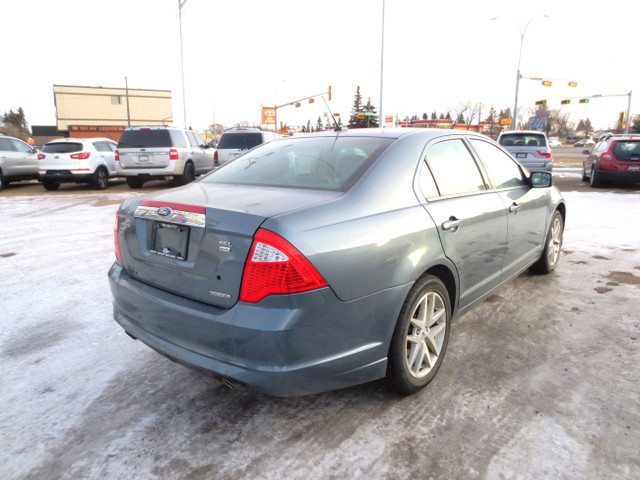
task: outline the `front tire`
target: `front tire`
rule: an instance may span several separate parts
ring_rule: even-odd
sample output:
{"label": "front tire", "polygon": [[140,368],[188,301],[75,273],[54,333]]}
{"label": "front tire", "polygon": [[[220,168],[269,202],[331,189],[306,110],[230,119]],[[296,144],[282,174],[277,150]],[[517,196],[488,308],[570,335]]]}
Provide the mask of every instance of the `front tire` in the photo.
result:
{"label": "front tire", "polygon": [[45,189],[49,191],[54,191],[59,189],[60,185],[60,183],[51,181],[42,181],[42,184]]}
{"label": "front tire", "polygon": [[419,391],[433,379],[443,360],[447,347],[450,329],[451,306],[447,289],[439,279],[430,274],[418,280],[409,293],[401,310],[391,342],[388,360],[388,377],[393,389],[402,394],[410,394]]}
{"label": "front tire", "polygon": [[581,175],[581,181],[585,182],[589,180],[589,179],[586,175],[586,170],[583,163]]}
{"label": "front tire", "polygon": [[5,180],[3,175],[1,171],[0,172],[0,191],[3,190],[3,189],[7,184],[6,180]]}
{"label": "front tire", "polygon": [[564,224],[562,216],[559,211],[555,211],[551,223],[545,242],[545,245],[540,259],[532,265],[531,269],[533,272],[545,274],[549,273],[556,269],[558,264],[562,245]]}
{"label": "front tire", "polygon": [[95,172],[92,180],[92,184],[95,189],[102,190],[107,188],[109,176],[107,171],[104,167],[99,167]]}

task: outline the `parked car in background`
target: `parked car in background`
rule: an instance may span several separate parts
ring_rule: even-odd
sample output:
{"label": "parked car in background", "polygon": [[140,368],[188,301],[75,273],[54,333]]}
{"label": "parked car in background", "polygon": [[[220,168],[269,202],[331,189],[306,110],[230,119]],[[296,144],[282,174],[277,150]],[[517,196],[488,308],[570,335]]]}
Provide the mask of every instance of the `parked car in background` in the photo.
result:
{"label": "parked car in background", "polygon": [[537,170],[552,171],[553,161],[550,148],[545,133],[538,131],[508,131],[500,134],[497,140],[500,145],[506,150],[519,162],[528,169],[533,171]]}
{"label": "parked car in background", "polygon": [[199,134],[193,131],[174,127],[156,126],[132,127],[124,130],[118,142],[116,153],[116,169],[120,175],[124,175],[130,188],[140,188],[147,181],[172,177],[177,185],[184,185],[193,181],[197,175],[209,172],[214,167],[213,150],[207,145]]}
{"label": "parked car in background", "polygon": [[224,132],[219,141],[216,152],[214,157],[216,164],[223,164],[243,154],[247,151],[259,145],[278,139],[279,137],[276,133],[265,131],[255,128],[233,128]]}
{"label": "parked car in background", "polygon": [[108,274],[114,301],[114,318],[128,334],[181,364],[278,396],[300,395],[340,388],[388,376],[392,386],[401,393],[414,393],[433,379],[445,355],[452,321],[492,294],[501,285],[529,268],[541,273],[553,272],[559,261],[566,207],[548,172],[529,173],[495,142],[478,133],[435,129],[356,129],[296,136],[262,145],[189,185],[126,200],[117,212],[115,230],[116,260]]}
{"label": "parked car in background", "polygon": [[0,191],[11,182],[25,180],[38,179],[38,165],[37,150],[20,139],[8,136],[0,135]]}
{"label": "parked car in background", "polygon": [[584,150],[583,153],[588,156],[584,159],[582,170],[582,180],[590,182],[591,187],[599,187],[610,181],[629,183],[640,182],[640,135],[636,134],[617,135],[609,134],[602,137],[592,150]]}
{"label": "parked car in background", "polygon": [[39,179],[46,190],[57,190],[61,183],[87,183],[97,189],[107,189],[109,178],[119,175],[115,168],[114,153],[117,143],[108,138],[65,138],[51,141],[44,145],[37,157],[39,161]]}
{"label": "parked car in background", "polygon": [[568,136],[566,140],[566,143],[569,144],[575,144],[580,138],[576,136]]}
{"label": "parked car in background", "polygon": [[574,147],[581,147],[594,146],[595,144],[595,142],[593,140],[589,139],[582,139],[576,142],[575,141]]}
{"label": "parked car in background", "polygon": [[548,143],[549,147],[553,148],[557,148],[561,147],[561,143],[557,137],[552,137],[554,138],[548,138]]}

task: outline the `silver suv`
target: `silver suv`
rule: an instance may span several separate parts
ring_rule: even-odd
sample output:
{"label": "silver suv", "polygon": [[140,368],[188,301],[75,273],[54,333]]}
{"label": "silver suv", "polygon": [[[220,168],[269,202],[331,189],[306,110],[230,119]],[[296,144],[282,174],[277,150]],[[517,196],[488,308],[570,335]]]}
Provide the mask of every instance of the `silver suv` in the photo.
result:
{"label": "silver suv", "polygon": [[133,127],[125,129],[120,137],[115,155],[117,173],[126,177],[127,184],[132,188],[140,188],[145,181],[173,177],[176,185],[183,185],[192,182],[198,174],[203,174],[213,169],[213,151],[204,141],[200,135],[193,131],[174,127],[150,126],[146,127]]}
{"label": "silver suv", "polygon": [[276,133],[264,131],[256,128],[233,128],[224,132],[220,139],[214,158],[216,164],[223,164],[243,154],[247,151],[257,146],[280,138]]}
{"label": "silver suv", "polygon": [[551,149],[548,143],[545,133],[540,131],[526,130],[528,131],[510,131],[501,133],[498,138],[498,143],[514,157],[515,159],[529,170],[534,171],[538,171],[542,170],[552,172],[553,160],[551,154]]}
{"label": "silver suv", "polygon": [[0,135],[0,191],[11,181],[38,179],[38,166],[37,149],[16,138],[7,136]]}

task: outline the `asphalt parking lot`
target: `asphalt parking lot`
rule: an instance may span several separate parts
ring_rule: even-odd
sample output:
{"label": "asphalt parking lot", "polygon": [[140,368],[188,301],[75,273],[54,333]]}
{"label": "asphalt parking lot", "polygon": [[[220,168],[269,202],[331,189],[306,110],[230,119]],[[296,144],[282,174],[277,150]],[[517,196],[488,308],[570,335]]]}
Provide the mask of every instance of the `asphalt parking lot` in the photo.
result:
{"label": "asphalt parking lot", "polygon": [[640,195],[639,186],[617,186],[595,190],[579,180],[576,167],[569,159],[556,169],[555,182],[566,196],[568,213],[563,251],[558,270],[547,277],[525,273],[453,325],[446,359],[432,384],[414,396],[398,397],[381,381],[333,392],[297,398],[273,398],[245,389],[231,390],[216,381],[169,361],[129,337],[113,322],[106,272],[113,260],[112,233],[114,213],[122,199],[169,186],[161,181],[132,192],[122,180],[99,192],[71,184],[51,193],[36,184],[15,184],[0,193],[0,265],[2,273],[2,319],[0,326],[0,432],[0,478],[19,479],[81,478],[304,479],[385,478],[458,479],[640,479]]}

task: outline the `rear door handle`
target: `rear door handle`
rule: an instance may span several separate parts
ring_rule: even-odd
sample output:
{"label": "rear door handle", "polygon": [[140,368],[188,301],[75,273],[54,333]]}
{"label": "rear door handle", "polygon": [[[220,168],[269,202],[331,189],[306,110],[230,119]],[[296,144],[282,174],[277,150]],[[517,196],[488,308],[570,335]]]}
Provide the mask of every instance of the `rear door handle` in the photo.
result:
{"label": "rear door handle", "polygon": [[462,220],[458,219],[454,216],[451,216],[449,219],[441,224],[441,228],[444,230],[452,230],[454,233],[458,231],[459,228],[462,223]]}
{"label": "rear door handle", "polygon": [[520,205],[515,202],[513,202],[513,203],[509,208],[509,212],[515,214],[517,214],[521,207]]}

